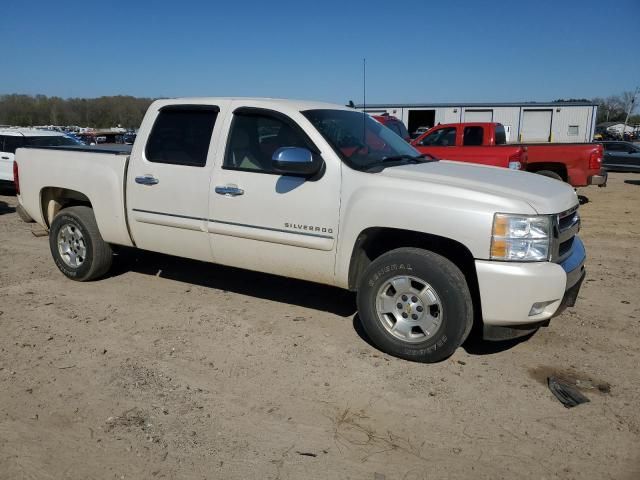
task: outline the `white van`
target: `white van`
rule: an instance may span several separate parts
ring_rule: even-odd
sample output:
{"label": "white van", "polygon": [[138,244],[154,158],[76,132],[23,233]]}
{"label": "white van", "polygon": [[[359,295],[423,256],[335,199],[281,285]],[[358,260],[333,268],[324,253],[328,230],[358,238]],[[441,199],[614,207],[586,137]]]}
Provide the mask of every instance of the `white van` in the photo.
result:
{"label": "white van", "polygon": [[0,130],[0,182],[13,182],[13,165],[15,150],[21,147],[26,147],[69,146],[78,145],[78,142],[64,134],[59,132],[26,128],[4,128]]}

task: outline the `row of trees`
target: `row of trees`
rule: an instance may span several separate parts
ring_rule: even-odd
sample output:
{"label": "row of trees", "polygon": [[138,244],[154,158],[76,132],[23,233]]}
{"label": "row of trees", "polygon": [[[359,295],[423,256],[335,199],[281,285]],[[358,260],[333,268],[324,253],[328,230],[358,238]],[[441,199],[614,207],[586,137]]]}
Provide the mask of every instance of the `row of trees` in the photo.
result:
{"label": "row of trees", "polygon": [[92,99],[76,98],[65,99],[58,97],[49,97],[42,95],[35,96],[16,94],[0,95],[0,124],[7,125],[27,126],[42,125],[74,125],[99,128],[120,125],[126,128],[137,128],[140,124],[146,110],[153,99],[128,96],[106,96]]}
{"label": "row of trees", "polygon": [[[634,93],[628,91],[618,95],[613,95],[605,98],[601,97],[596,97],[592,99],[580,98],[559,99],[555,102],[587,102],[592,101],[598,105],[597,123],[608,122],[622,122],[626,119],[627,112],[631,106],[631,113],[633,114],[635,110]],[[640,124],[640,115],[631,115],[629,118],[629,125]]]}
{"label": "row of trees", "polygon": [[[598,106],[597,123],[606,122],[624,122],[629,108],[632,107],[632,112],[633,114],[634,100],[634,93],[626,91],[619,95],[615,95],[604,98],[597,97],[592,100],[599,105]],[[629,125],[640,124],[640,115],[633,115],[629,117]]]}
{"label": "row of trees", "polygon": [[[15,94],[0,95],[0,124],[24,126],[45,125],[74,125],[99,128],[120,125],[126,128],[138,128],[146,110],[153,99],[128,96],[106,96],[92,99],[76,98],[64,99],[59,97],[35,96]],[[624,121],[627,111],[633,100],[633,92],[624,92],[619,95],[592,99],[599,105],[597,123],[612,121]],[[640,124],[640,115],[633,115],[629,120],[630,124]],[[565,99],[560,101],[572,101],[576,99]]]}

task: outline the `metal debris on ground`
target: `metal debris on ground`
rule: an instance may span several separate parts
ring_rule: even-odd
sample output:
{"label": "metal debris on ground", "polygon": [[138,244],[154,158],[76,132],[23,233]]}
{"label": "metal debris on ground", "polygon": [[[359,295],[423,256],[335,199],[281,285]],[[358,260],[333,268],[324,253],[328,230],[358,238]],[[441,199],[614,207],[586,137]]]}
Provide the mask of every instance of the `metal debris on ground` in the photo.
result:
{"label": "metal debris on ground", "polygon": [[47,230],[39,226],[34,226],[31,231],[32,235],[36,237],[41,237],[48,236],[48,234],[49,234]]}
{"label": "metal debris on ground", "polygon": [[556,377],[550,376],[547,380],[548,386],[551,391],[558,400],[567,408],[571,408],[583,403],[591,401],[575,388],[557,379]]}

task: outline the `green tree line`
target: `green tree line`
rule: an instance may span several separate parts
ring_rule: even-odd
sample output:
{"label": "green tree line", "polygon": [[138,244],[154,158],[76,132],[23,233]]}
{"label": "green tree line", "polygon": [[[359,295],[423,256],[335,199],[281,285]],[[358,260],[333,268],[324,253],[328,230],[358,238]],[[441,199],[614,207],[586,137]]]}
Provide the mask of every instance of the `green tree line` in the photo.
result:
{"label": "green tree line", "polygon": [[[138,128],[145,113],[153,99],[128,96],[105,96],[97,98],[72,98],[66,99],[41,95],[6,94],[0,96],[0,125],[28,126],[43,125],[75,125],[83,127],[106,128],[120,125],[126,128]],[[632,92],[623,92],[622,94],[603,98],[594,98],[593,101],[599,105],[597,123],[608,121],[620,121],[624,119],[633,97]],[[640,123],[640,115],[632,115],[629,120],[630,125]],[[572,101],[576,99],[562,99],[556,101]]]}
{"label": "green tree line", "polygon": [[91,99],[50,97],[43,95],[36,95],[8,94],[0,96],[0,124],[5,125],[23,126],[48,125],[61,125],[65,126],[74,125],[85,127],[104,128],[119,125],[126,128],[138,128],[145,113],[153,99],[128,96],[105,96]]}

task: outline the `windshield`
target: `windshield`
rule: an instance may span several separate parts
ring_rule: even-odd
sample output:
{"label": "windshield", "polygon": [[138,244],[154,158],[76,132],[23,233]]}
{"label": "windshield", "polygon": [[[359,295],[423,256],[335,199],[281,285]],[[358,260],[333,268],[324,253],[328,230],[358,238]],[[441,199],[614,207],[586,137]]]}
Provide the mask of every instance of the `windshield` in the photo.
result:
{"label": "windshield", "polygon": [[345,163],[352,168],[359,170],[367,170],[372,167],[379,166],[387,160],[397,161],[399,163],[406,163],[419,158],[421,154],[390,129],[382,125],[367,115],[356,111],[322,109],[301,112],[315,127]]}
{"label": "windshield", "polygon": [[30,136],[24,137],[24,146],[36,147],[55,146],[71,146],[80,144],[81,143],[69,137],[61,135],[52,135],[50,136]]}

